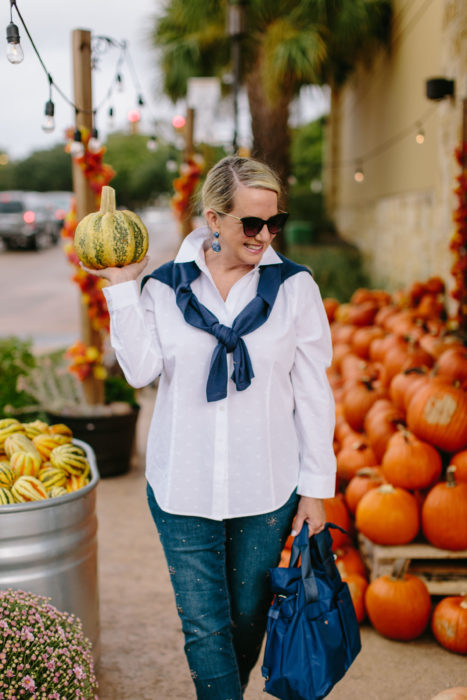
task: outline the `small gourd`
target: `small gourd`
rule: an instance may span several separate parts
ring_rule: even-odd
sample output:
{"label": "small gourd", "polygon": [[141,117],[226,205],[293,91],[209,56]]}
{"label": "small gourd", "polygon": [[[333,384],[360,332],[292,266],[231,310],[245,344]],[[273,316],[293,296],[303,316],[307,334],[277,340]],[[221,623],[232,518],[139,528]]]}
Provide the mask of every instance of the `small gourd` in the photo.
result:
{"label": "small gourd", "polygon": [[146,255],[148,248],[148,232],[141,219],[134,213],[128,210],[116,210],[116,203],[115,190],[111,187],[105,185],[102,189],[100,210],[84,217],[77,226],[74,239],[75,250],[81,262],[87,267],[94,269],[102,269],[108,267],[121,267],[141,260]]}

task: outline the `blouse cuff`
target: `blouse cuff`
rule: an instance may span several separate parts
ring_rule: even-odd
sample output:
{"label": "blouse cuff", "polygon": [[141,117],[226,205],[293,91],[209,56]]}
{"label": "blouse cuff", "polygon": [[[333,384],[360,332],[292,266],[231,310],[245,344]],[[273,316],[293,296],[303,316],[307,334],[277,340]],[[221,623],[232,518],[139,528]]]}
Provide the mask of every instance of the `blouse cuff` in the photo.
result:
{"label": "blouse cuff", "polygon": [[303,496],[317,498],[332,498],[335,494],[336,474],[333,473],[328,475],[308,474],[300,474],[299,477],[297,489],[297,493]]}
{"label": "blouse cuff", "polygon": [[131,280],[108,286],[103,288],[103,292],[106,299],[109,311],[113,311],[133,305],[139,301],[139,291],[136,281]]}

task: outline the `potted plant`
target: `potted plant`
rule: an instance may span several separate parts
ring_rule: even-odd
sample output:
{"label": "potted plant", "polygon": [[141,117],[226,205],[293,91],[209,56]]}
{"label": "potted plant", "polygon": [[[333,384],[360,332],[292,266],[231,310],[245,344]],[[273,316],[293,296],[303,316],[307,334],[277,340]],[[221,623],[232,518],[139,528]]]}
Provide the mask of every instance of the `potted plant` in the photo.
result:
{"label": "potted plant", "polygon": [[93,698],[97,700],[97,682],[94,671],[91,643],[83,634],[81,621],[72,614],[58,611],[47,598],[22,591],[9,589],[0,591],[0,638],[1,642],[0,665],[0,675],[2,680],[0,698],[24,697],[29,698],[45,698],[49,700],[59,700],[64,697],[71,698]]}

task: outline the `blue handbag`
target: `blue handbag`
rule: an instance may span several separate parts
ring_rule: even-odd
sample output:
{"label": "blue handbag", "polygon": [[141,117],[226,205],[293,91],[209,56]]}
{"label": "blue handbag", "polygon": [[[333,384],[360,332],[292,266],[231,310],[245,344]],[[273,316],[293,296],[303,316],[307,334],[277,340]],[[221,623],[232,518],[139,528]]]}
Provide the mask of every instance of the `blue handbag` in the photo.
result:
{"label": "blue handbag", "polygon": [[[348,586],[342,581],[334,560],[330,528],[342,530],[339,526],[327,522],[323,531],[309,538],[306,522],[301,531],[294,539],[289,568],[270,568],[271,586],[275,596],[269,611],[266,636],[266,644],[262,672],[266,680],[264,691],[282,700],[318,700],[325,697],[343,676],[361,649],[360,632]],[[302,563],[297,567],[299,556]]]}

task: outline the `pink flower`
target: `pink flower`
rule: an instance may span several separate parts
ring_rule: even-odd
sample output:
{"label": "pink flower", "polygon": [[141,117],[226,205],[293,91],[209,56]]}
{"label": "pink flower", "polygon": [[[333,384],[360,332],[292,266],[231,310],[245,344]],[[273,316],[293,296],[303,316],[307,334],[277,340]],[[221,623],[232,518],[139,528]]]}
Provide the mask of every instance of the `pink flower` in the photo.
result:
{"label": "pink flower", "polygon": [[76,678],[81,679],[86,678],[86,675],[81,665],[75,664],[73,667],[73,671],[76,677]]}
{"label": "pink flower", "polygon": [[22,681],[22,685],[24,689],[34,691],[35,689],[35,682],[33,678],[28,675],[24,677]]}

